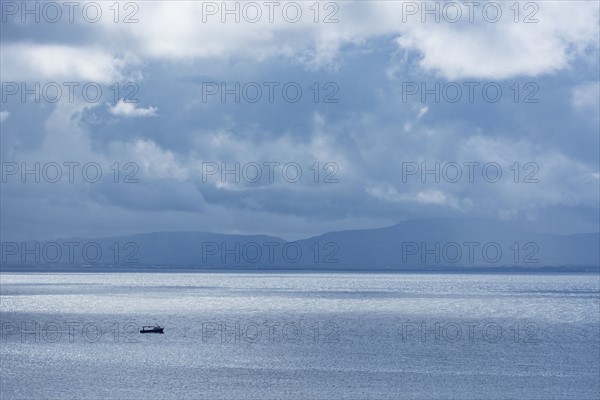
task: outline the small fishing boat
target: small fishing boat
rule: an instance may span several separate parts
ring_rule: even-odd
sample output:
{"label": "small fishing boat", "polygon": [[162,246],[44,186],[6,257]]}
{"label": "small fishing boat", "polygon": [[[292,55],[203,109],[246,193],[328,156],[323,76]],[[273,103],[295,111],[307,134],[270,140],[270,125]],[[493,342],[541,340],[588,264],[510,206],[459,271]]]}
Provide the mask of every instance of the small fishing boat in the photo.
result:
{"label": "small fishing boat", "polygon": [[163,334],[164,332],[164,328],[159,326],[158,324],[154,326],[142,326],[142,328],[140,331],[140,333],[159,333]]}

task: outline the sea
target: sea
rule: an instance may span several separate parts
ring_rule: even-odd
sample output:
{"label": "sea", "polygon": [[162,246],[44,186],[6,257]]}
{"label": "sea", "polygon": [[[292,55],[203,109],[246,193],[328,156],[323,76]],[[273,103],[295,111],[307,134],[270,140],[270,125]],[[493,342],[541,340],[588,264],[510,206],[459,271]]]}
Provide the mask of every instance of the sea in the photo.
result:
{"label": "sea", "polygon": [[[598,274],[468,274],[227,272],[33,273],[0,273],[0,397],[4,399],[462,399],[600,399],[600,280]],[[164,333],[139,333],[143,326],[163,326]]]}

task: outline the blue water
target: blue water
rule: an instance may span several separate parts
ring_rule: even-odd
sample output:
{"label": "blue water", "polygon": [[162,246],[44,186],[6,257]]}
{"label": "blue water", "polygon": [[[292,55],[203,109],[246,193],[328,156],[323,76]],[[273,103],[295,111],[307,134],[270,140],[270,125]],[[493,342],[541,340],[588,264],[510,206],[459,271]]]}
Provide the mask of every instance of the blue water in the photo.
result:
{"label": "blue water", "polygon": [[[507,398],[550,399],[592,399],[600,397],[600,311],[598,275],[584,275],[310,274],[151,273],[83,274],[2,274],[0,288],[2,337],[0,355],[1,399],[159,398],[260,399],[297,398],[341,399],[454,398],[458,399]],[[164,325],[166,334],[139,334],[142,325]]]}

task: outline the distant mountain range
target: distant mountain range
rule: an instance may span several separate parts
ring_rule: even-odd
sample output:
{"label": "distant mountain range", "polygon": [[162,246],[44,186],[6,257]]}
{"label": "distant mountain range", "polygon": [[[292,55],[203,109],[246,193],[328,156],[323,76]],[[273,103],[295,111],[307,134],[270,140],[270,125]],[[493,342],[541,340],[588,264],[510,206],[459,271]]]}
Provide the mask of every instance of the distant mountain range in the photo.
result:
{"label": "distant mountain range", "polygon": [[424,219],[407,221],[385,228],[340,231],[291,242],[278,237],[259,235],[235,235],[200,232],[162,232],[89,239],[77,238],[40,242],[2,242],[2,258],[3,270],[25,267],[49,267],[101,269],[172,268],[225,269],[329,270],[382,271],[392,270],[415,271],[509,270],[598,271],[600,264],[600,233],[564,235],[530,232],[516,228],[507,223],[487,220],[469,219]]}

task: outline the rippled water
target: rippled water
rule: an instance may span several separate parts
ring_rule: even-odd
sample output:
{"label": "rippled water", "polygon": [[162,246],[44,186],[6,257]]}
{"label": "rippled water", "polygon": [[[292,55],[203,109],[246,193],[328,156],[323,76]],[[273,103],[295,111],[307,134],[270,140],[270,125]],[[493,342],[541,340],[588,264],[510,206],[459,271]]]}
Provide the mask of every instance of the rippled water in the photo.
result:
{"label": "rippled water", "polygon": [[[600,324],[599,277],[591,275],[308,274],[105,273],[101,274],[1,274],[0,301],[2,333],[0,385],[2,398],[165,398],[246,398],[250,399],[293,398],[353,399],[374,398],[475,398],[588,399],[600,397]],[[139,334],[141,326],[158,323],[165,327],[165,334]]]}

